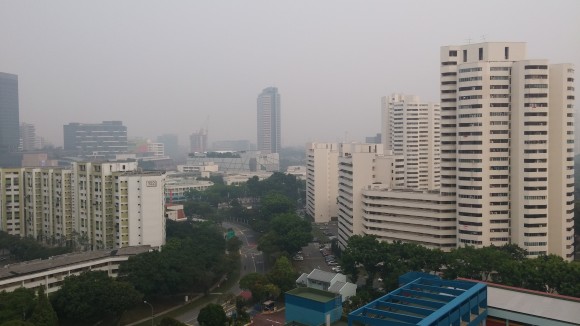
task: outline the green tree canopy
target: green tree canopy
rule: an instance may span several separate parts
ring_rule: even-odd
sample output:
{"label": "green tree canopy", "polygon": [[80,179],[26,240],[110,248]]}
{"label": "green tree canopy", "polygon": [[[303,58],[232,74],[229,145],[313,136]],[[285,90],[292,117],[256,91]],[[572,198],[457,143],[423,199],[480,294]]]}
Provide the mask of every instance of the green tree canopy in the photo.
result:
{"label": "green tree canopy", "polygon": [[31,317],[29,321],[36,326],[58,326],[59,324],[57,315],[52,306],[46,294],[45,295],[44,287],[41,286],[38,292],[37,301]]}
{"label": "green tree canopy", "polygon": [[270,282],[278,287],[282,293],[284,293],[296,287],[296,280],[298,277],[298,273],[294,269],[290,261],[284,256],[280,256],[276,261],[272,270],[268,273],[267,277]]}
{"label": "green tree canopy", "polygon": [[222,306],[218,304],[210,303],[200,310],[200,312],[197,318],[198,323],[202,326],[224,326],[227,320],[227,317],[224,310]]}
{"label": "green tree canopy", "polygon": [[29,317],[31,314],[35,305],[35,291],[27,288],[19,288],[12,292],[6,292],[4,291],[0,292],[0,324],[14,320],[21,320],[25,317]]}
{"label": "green tree canopy", "polygon": [[164,295],[178,294],[194,290],[207,291],[213,282],[227,272],[228,265],[225,256],[226,245],[221,228],[211,223],[197,223],[181,222],[181,224],[168,223],[168,234],[170,238],[160,252],[155,251],[134,256],[127,261],[122,263],[119,270],[119,278],[134,285],[136,289],[142,293],[148,298]]}
{"label": "green tree canopy", "polygon": [[268,254],[279,252],[284,252],[290,255],[293,255],[299,251],[312,240],[311,225],[310,223],[294,214],[281,214],[274,217],[270,223],[270,231],[258,239],[258,249]]}
{"label": "green tree canopy", "polygon": [[52,303],[59,317],[72,321],[97,321],[110,316],[119,317],[123,311],[136,305],[142,301],[142,295],[133,288],[133,286],[125,282],[116,281],[108,276],[106,272],[98,271],[92,271],[83,273],[77,276],[70,276],[64,279],[61,289],[52,296]]}

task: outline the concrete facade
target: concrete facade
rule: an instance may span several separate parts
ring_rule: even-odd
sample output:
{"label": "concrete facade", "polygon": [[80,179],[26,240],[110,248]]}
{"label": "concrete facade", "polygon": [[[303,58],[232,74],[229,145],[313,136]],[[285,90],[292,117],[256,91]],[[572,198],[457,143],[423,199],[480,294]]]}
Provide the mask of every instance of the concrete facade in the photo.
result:
{"label": "concrete facade", "polygon": [[573,229],[574,175],[573,152],[574,144],[573,109],[574,69],[570,64],[550,65],[547,60],[526,60],[526,43],[501,43],[497,42],[441,47],[441,142],[442,156],[441,191],[443,195],[456,198],[457,213],[458,245],[472,245],[478,247],[514,243],[527,250],[531,258],[544,254],[555,254],[571,260],[573,255]]}
{"label": "concrete facade", "polygon": [[0,169],[0,196],[0,229],[14,235],[31,236],[40,241],[59,245],[72,244],[91,250],[120,248],[135,245],[148,245],[159,247],[165,243],[164,195],[165,174],[161,172],[137,172],[137,162],[107,162],[105,163],[74,163],[72,169],[40,168]]}
{"label": "concrete facade", "polygon": [[338,196],[338,155],[339,157],[338,143],[311,143],[307,145],[306,153],[307,161],[306,184],[306,212],[313,218],[316,223],[328,222],[334,217],[338,216],[337,198]]}
{"label": "concrete facade", "polygon": [[398,241],[419,244],[428,248],[448,251],[456,247],[456,232],[455,201],[439,195],[439,191],[433,191],[410,189],[396,189],[386,188],[381,185],[369,185],[362,191],[363,221],[363,234],[376,236],[379,241],[393,242]]}
{"label": "concrete facade", "polygon": [[405,160],[404,187],[431,190],[438,189],[440,185],[440,105],[435,103],[422,102],[418,96],[401,94],[393,94],[382,98],[382,141],[385,153],[389,151],[396,155],[402,155]]}

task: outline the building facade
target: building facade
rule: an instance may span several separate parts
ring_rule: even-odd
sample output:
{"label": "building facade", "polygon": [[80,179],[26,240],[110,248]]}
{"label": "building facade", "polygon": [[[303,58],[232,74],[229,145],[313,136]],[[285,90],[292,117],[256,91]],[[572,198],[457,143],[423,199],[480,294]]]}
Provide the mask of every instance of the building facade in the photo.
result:
{"label": "building facade", "polygon": [[385,154],[389,151],[396,155],[403,155],[405,162],[404,187],[431,190],[438,189],[440,185],[440,104],[422,102],[418,96],[399,94],[393,94],[382,98],[382,142],[384,146]]}
{"label": "building facade", "polygon": [[338,211],[338,235],[339,245],[344,249],[347,245],[348,239],[354,235],[363,235],[363,210],[362,193],[364,188],[372,184],[382,184],[387,187],[402,187],[402,180],[397,180],[404,172],[404,160],[401,156],[383,155],[383,144],[344,143],[339,145],[338,170],[338,195],[337,199]]}
{"label": "building facade", "polygon": [[338,216],[337,198],[338,196],[338,162],[339,152],[338,143],[311,143],[307,145],[306,153],[307,161],[306,184],[306,211],[314,220],[317,223],[329,222],[334,217]]}
{"label": "building facade", "polygon": [[573,116],[574,102],[574,67],[568,64],[550,65],[547,60],[534,60],[526,59],[526,43],[482,43],[441,47],[441,194],[456,199],[458,244],[478,247],[513,243],[527,250],[532,257],[544,254],[555,254],[571,260],[574,252],[573,242],[574,164],[573,160],[574,138]]}
{"label": "building facade", "polygon": [[259,94],[257,100],[257,150],[266,153],[278,153],[281,148],[281,120],[280,97],[277,87],[268,87]]}
{"label": "building facade", "polygon": [[19,126],[19,109],[18,86],[18,75],[0,72],[0,153],[19,150],[18,149],[20,141]]}
{"label": "building facade", "polygon": [[119,248],[136,245],[147,245],[158,247],[165,243],[164,195],[165,172],[137,172],[137,162],[122,162],[88,163],[73,163],[72,169],[48,168],[38,168],[0,169],[0,200],[0,229],[14,235],[29,236],[46,243],[63,245],[68,244],[91,250]]}
{"label": "building facade", "polygon": [[207,152],[208,148],[207,147],[207,142],[208,134],[207,130],[203,128],[195,132],[190,135],[190,153],[203,153]]}
{"label": "building facade", "polygon": [[40,139],[36,135],[35,125],[31,124],[22,122],[20,125],[20,142],[21,144],[20,149],[24,151],[31,151],[35,150],[40,149]]}
{"label": "building facade", "polygon": [[127,136],[127,127],[120,121],[103,121],[102,123],[94,124],[72,123],[63,126],[64,140],[64,150],[73,152],[78,155],[108,158],[116,154],[127,153],[128,149]]}
{"label": "building facade", "polygon": [[148,252],[153,249],[149,246],[137,246],[111,250],[104,250],[88,252],[74,253],[56,256],[43,260],[36,260],[13,264],[6,266],[0,270],[0,292],[4,291],[11,292],[21,287],[31,289],[35,289],[42,286],[47,294],[55,292],[59,290],[65,278],[74,275],[78,275],[84,272],[91,271],[104,271],[111,277],[117,277],[120,264],[135,255]]}
{"label": "building facade", "polygon": [[412,189],[394,189],[378,185],[368,185],[362,192],[363,215],[362,213],[363,234],[375,236],[380,241],[393,242],[398,241],[419,244],[428,248],[448,251],[456,247],[456,230],[455,201],[440,195],[438,190],[432,191]]}

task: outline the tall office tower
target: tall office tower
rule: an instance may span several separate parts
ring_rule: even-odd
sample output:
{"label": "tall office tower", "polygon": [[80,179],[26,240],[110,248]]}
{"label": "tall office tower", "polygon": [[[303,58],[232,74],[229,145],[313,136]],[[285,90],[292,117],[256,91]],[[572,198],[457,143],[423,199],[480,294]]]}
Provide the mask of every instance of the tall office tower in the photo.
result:
{"label": "tall office tower", "polygon": [[338,195],[338,158],[339,152],[337,143],[311,143],[307,145],[306,154],[307,161],[306,184],[306,210],[316,223],[329,222],[332,217],[338,217],[338,208],[336,203]]}
{"label": "tall office tower", "polygon": [[526,60],[526,43],[481,43],[458,46],[445,46],[441,48],[441,195],[456,198],[458,245],[472,245],[476,247],[514,243],[528,251],[530,257],[546,254],[555,254],[570,260],[573,255],[573,229],[574,175],[573,152],[574,143],[573,112],[574,67],[568,64],[549,65],[547,60]]}
{"label": "tall office tower", "polygon": [[19,126],[19,110],[18,87],[18,76],[16,75],[0,72],[0,153],[4,153],[18,150],[20,141]]}
{"label": "tall office tower", "polygon": [[386,154],[390,151],[396,155],[403,155],[405,162],[404,187],[430,190],[439,189],[440,183],[440,104],[421,102],[418,96],[399,94],[393,94],[382,98],[382,141]]}
{"label": "tall office tower", "polygon": [[35,125],[23,122],[20,125],[20,138],[23,151],[30,151],[34,150],[39,149],[39,138],[36,136]]}
{"label": "tall office tower", "polygon": [[204,153],[208,151],[207,144],[208,133],[207,129],[201,129],[195,132],[190,135],[190,153]]}
{"label": "tall office tower", "polygon": [[177,159],[180,153],[178,142],[178,136],[175,134],[165,134],[157,137],[157,142],[159,143],[163,143],[164,147],[165,154],[169,156],[174,159]]}
{"label": "tall office tower", "polygon": [[101,123],[95,124],[70,123],[63,126],[64,138],[64,149],[68,151],[72,151],[79,155],[84,156],[102,157],[107,158],[116,154],[127,153],[127,127],[120,121],[104,121]]}
{"label": "tall office tower", "polygon": [[276,87],[268,87],[259,94],[257,100],[257,150],[263,153],[278,153],[281,148],[281,121],[280,96]]}

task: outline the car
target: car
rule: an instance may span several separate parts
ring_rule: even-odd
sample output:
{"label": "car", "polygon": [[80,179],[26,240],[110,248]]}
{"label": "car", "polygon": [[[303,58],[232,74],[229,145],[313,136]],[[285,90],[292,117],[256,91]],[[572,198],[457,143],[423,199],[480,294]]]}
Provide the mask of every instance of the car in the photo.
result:
{"label": "car", "polygon": [[333,266],[337,265],[339,264],[332,260],[330,261],[328,261],[327,264]]}
{"label": "car", "polygon": [[293,260],[298,261],[302,261],[304,260],[303,256],[302,256],[297,255],[293,257]]}
{"label": "car", "polygon": [[342,271],[341,266],[337,266],[339,265],[336,266],[331,268],[332,271],[337,272],[337,273]]}

